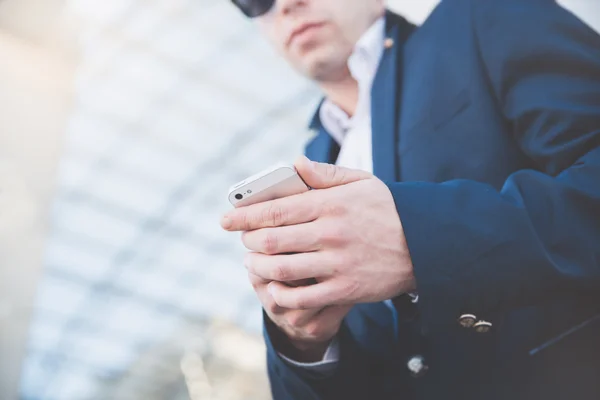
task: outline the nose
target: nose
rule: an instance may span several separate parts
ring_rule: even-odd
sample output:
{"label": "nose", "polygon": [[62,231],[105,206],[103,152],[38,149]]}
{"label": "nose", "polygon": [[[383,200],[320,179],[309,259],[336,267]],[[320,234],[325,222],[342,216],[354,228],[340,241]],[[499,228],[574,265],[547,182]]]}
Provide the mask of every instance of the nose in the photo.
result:
{"label": "nose", "polygon": [[277,8],[279,12],[285,15],[292,14],[296,12],[307,5],[307,0],[277,0]]}

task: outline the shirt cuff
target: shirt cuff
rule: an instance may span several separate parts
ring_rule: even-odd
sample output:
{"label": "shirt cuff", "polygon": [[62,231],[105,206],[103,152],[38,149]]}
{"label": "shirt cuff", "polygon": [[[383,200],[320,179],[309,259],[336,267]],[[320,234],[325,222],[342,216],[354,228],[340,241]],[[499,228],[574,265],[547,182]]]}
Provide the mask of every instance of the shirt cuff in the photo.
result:
{"label": "shirt cuff", "polygon": [[321,374],[325,374],[333,372],[337,366],[339,361],[339,341],[337,337],[334,338],[328,347],[321,361],[310,363],[302,363],[293,360],[280,353],[278,354],[284,361],[293,366]]}

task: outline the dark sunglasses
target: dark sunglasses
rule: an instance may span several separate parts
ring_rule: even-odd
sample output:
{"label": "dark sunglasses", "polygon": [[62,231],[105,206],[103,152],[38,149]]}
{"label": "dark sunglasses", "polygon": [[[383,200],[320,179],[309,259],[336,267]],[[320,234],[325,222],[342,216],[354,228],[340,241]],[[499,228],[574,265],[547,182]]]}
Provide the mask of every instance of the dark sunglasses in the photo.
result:
{"label": "dark sunglasses", "polygon": [[231,0],[246,16],[250,18],[254,18],[259,17],[267,13],[273,6],[276,0]]}

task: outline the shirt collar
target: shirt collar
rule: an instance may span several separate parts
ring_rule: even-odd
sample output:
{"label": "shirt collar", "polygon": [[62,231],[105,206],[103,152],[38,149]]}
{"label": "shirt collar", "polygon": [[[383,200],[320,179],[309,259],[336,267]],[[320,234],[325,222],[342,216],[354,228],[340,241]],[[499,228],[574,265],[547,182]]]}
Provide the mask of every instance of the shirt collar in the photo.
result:
{"label": "shirt collar", "polygon": [[[366,92],[370,92],[373,80],[381,60],[384,51],[385,23],[385,18],[381,17],[361,36],[357,42],[351,55],[348,60],[348,67],[352,76],[359,83],[359,96]],[[319,109],[319,117],[324,127],[336,141],[337,143],[341,145],[346,132],[350,126],[351,120],[347,114],[335,104],[326,99],[322,103]]]}
{"label": "shirt collar", "polygon": [[348,66],[353,77],[359,82],[369,78],[372,80],[379,65],[384,51],[385,22],[385,18],[381,17],[363,34],[356,44],[353,52],[348,61]]}

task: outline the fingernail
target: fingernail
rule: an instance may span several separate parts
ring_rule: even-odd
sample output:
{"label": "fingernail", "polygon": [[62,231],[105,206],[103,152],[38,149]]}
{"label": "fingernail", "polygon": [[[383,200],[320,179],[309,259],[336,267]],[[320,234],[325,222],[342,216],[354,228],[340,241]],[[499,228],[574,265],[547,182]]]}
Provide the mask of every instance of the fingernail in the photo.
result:
{"label": "fingernail", "polygon": [[268,291],[271,296],[274,296],[276,290],[273,284],[269,284],[267,287],[267,289]]}

